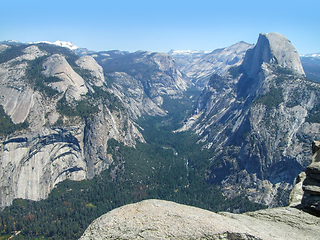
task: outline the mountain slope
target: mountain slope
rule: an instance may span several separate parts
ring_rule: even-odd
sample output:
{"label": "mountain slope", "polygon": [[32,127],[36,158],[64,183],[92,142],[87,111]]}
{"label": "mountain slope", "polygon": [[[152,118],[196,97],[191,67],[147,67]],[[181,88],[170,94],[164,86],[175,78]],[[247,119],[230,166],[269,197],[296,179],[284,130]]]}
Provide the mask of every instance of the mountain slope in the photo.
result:
{"label": "mountain slope", "polygon": [[135,146],[136,140],[144,141],[143,137],[131,120],[128,112],[119,99],[107,89],[102,69],[92,57],[85,56],[80,58],[66,48],[41,43],[28,45],[20,44],[15,46],[1,45],[0,60],[0,104],[3,109],[3,117],[11,120],[7,123],[13,130],[9,133],[2,133],[0,155],[1,160],[0,173],[1,178],[0,193],[1,208],[10,205],[13,199],[20,198],[35,200],[46,198],[56,184],[66,179],[79,180],[91,178],[109,166],[114,161],[107,151],[109,139],[114,139],[130,146]]}
{"label": "mountain slope", "polygon": [[123,78],[127,76],[128,77],[127,83],[130,84],[130,79],[134,81],[139,81],[147,98],[148,98],[161,108],[163,101],[163,96],[168,96],[173,98],[177,98],[181,97],[188,86],[188,83],[182,76],[171,57],[163,53],[154,53],[142,51],[138,51],[133,53],[118,51],[109,51],[107,52],[99,52],[92,55],[103,68],[107,76],[116,84],[115,78],[121,74]]}
{"label": "mountain slope", "polygon": [[[285,36],[275,33],[268,34],[261,34],[255,47],[247,52],[242,65],[237,69],[231,69],[223,76],[213,75],[201,96],[192,116],[187,119],[184,126],[179,131],[192,129],[202,137],[201,141],[207,143],[206,147],[212,150],[212,163],[208,177],[208,181],[222,184],[224,193],[229,197],[244,193],[253,201],[271,206],[285,205],[288,193],[294,179],[311,161],[308,150],[310,143],[319,130],[320,125],[317,116],[319,102],[320,86],[306,79],[297,52]],[[233,74],[236,70],[240,71],[237,75]]]}
{"label": "mountain slope", "polygon": [[[204,53],[199,56],[200,53],[192,54],[191,55],[188,51],[187,54],[176,54],[172,51],[170,54],[176,61],[181,62],[181,58],[188,62],[188,64],[180,65],[180,71],[188,77],[198,87],[203,88],[207,84],[210,77],[213,73],[221,75],[225,73],[229,68],[233,66],[237,66],[242,63],[243,58],[247,50],[253,47],[253,45],[243,42],[239,42],[235,44],[226,48],[218,49],[215,50],[210,53]],[[184,59],[182,56],[180,55],[184,55]]]}
{"label": "mountain slope", "polygon": [[167,113],[162,107],[165,98],[182,99],[187,88],[188,84],[177,69],[173,60],[166,54],[143,52],[130,53],[117,51],[101,52],[79,57],[70,50],[75,48],[71,44],[62,42],[52,44],[42,43],[31,44],[0,45],[0,104],[3,108],[3,115],[6,120],[5,124],[7,131],[3,132],[2,145],[0,155],[2,159],[0,173],[3,180],[0,186],[0,192],[1,208],[10,205],[14,198],[37,200],[46,198],[57,183],[67,179],[78,180],[91,179],[112,164],[116,164],[110,152],[109,140],[113,139],[127,146],[135,147],[136,141],[145,142],[144,138],[139,131],[144,130],[134,122],[142,116],[147,115],[154,116],[159,115],[164,117]]}

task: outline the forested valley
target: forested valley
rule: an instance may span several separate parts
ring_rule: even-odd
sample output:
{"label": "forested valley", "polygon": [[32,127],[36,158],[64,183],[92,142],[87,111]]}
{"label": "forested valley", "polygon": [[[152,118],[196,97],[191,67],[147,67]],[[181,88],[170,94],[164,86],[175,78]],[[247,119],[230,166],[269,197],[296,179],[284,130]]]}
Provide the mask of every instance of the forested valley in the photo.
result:
{"label": "forested valley", "polygon": [[212,211],[227,211],[240,213],[260,209],[266,207],[251,202],[244,196],[226,200],[218,186],[211,184],[206,181],[207,170],[215,163],[211,161],[212,150],[202,149],[202,144],[198,142],[198,136],[190,132],[176,133],[172,131],[178,129],[183,119],[192,109],[194,101],[199,94],[199,90],[189,89],[183,98],[177,99],[165,98],[163,108],[169,113],[165,116],[142,116],[138,122],[147,143],[137,143],[135,148],[125,146],[114,140],[108,140],[108,152],[113,155],[114,162],[109,168],[90,180],[76,181],[65,180],[56,186],[47,199],[36,202],[28,200],[16,199],[11,206],[4,209],[0,215],[0,239],[6,239],[14,233],[18,234],[13,239],[78,239],[93,220],[105,213],[117,207],[146,199],[163,199],[198,207]]}

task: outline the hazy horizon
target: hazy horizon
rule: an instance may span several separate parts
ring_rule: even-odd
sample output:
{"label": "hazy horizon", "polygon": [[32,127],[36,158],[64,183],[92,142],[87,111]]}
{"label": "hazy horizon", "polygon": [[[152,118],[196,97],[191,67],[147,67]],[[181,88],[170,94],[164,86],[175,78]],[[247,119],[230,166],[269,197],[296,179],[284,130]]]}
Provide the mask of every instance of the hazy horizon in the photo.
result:
{"label": "hazy horizon", "polygon": [[240,41],[244,41],[251,44],[256,42],[260,33],[277,32],[286,36],[297,50],[299,54],[320,53],[320,27],[318,13],[320,2],[307,0],[300,3],[294,3],[290,1],[279,1],[271,0],[267,2],[248,1],[204,1],[200,0],[195,2],[187,1],[163,1],[159,2],[141,1],[100,1],[94,0],[84,3],[77,1],[65,1],[57,0],[53,2],[33,1],[24,1],[19,0],[2,2],[3,12],[0,17],[0,41],[15,40],[22,42],[47,41],[53,42],[57,40],[72,42],[74,45],[96,51],[111,50],[133,51],[141,50],[157,52],[167,52],[171,50],[199,50],[210,51],[220,48],[227,47]]}

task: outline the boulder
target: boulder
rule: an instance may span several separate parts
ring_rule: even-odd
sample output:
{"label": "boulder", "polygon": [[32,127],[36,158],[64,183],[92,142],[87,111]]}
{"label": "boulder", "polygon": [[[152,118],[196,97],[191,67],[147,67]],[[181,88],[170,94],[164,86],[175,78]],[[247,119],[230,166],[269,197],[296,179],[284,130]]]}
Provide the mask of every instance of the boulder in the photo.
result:
{"label": "boulder", "polygon": [[318,151],[320,148],[320,142],[318,141],[313,141],[312,146],[312,151],[313,155],[312,162],[320,162],[320,153],[319,155]]}
{"label": "boulder", "polygon": [[303,181],[304,181],[306,177],[306,173],[305,172],[301,172],[297,178],[296,181],[296,183],[291,192],[289,198],[289,206],[295,206],[300,205],[304,194],[304,192],[302,188]]}
{"label": "boulder", "polygon": [[94,239],[193,239],[298,239],[312,239],[320,234],[320,219],[301,210],[289,207],[263,210],[245,214],[219,213],[215,213],[198,208],[179,204],[172,202],[161,200],[146,200],[138,203],[123,206],[113,210],[97,219],[88,227],[81,238],[81,240]]}
{"label": "boulder", "polygon": [[316,180],[320,181],[320,162],[314,162],[310,164],[306,169],[306,174],[310,177],[314,179],[318,179]]}
{"label": "boulder", "polygon": [[303,207],[313,211],[318,214],[320,211],[320,156],[320,151],[319,153],[320,147],[320,142],[318,141],[313,141],[312,146],[312,154],[313,152],[312,162],[306,169],[306,178],[303,182],[302,189],[303,187],[304,194],[301,202]]}

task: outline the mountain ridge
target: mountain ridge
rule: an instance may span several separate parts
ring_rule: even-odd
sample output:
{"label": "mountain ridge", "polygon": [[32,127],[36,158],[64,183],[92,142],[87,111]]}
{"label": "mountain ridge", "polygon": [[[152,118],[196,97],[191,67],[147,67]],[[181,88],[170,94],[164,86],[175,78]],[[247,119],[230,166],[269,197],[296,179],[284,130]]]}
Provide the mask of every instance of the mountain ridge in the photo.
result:
{"label": "mountain ridge", "polygon": [[[203,88],[207,83],[209,79],[212,74],[223,74],[228,71],[229,67],[240,65],[246,51],[254,45],[242,41],[228,47],[214,50],[209,53],[205,53],[201,54],[197,53],[197,57],[195,59],[191,54],[191,59],[186,59],[186,57],[182,55],[182,57],[172,54],[171,55],[177,62],[180,66],[181,72],[183,72],[188,78],[192,79],[193,83],[198,87]],[[185,62],[181,65],[182,60]]]}
{"label": "mountain ridge", "polygon": [[[301,170],[306,167],[311,160],[307,150],[308,142],[317,132],[320,124],[308,120],[317,106],[316,97],[319,93],[319,84],[306,81],[299,57],[292,45],[282,34],[271,34],[260,34],[257,44],[247,52],[242,65],[238,68],[232,69],[239,73],[235,74],[229,70],[224,76],[213,75],[203,92],[192,115],[185,122],[183,127],[178,131],[193,130],[201,137],[201,142],[205,142],[208,148],[213,150],[212,166],[208,178],[215,183],[222,183],[224,193],[228,196],[241,193],[248,194],[251,200],[272,206],[276,206],[278,201],[285,205],[286,197],[282,198],[276,195],[286,196],[292,187],[291,183]],[[291,49],[287,54],[285,49]],[[281,169],[287,172],[282,174]],[[284,50],[280,50],[285,44]]]}
{"label": "mountain ridge", "polygon": [[[32,44],[1,45],[0,60],[0,104],[3,106],[5,117],[12,119],[12,125],[24,124],[25,129],[4,136],[0,153],[2,159],[0,174],[6,180],[1,183],[0,192],[1,208],[10,205],[15,198],[38,200],[46,198],[57,183],[67,179],[77,180],[90,179],[110,166],[114,161],[113,156],[109,154],[109,140],[113,139],[127,146],[135,147],[136,141],[145,142],[142,133],[143,129],[135,122],[141,115],[162,116],[167,114],[161,107],[163,103],[163,97],[176,98],[181,98],[187,87],[187,83],[176,68],[172,59],[165,54],[140,51],[132,54],[125,52],[115,51],[107,53],[96,53],[92,56],[86,55],[80,57],[68,48],[40,42]],[[126,69],[114,59],[110,59],[110,53],[116,58],[120,56],[129,57]],[[107,59],[109,63],[114,61],[113,68],[103,69],[99,62],[103,64]],[[131,65],[140,67],[141,71],[137,72]],[[37,165],[38,160],[42,163]]]}
{"label": "mountain ridge", "polygon": [[[294,178],[310,164],[309,146],[320,130],[319,115],[319,84],[306,79],[297,54],[290,42],[281,34],[260,34],[257,44],[244,53],[241,48],[233,47],[213,51],[214,55],[221,58],[215,73],[209,74],[207,79],[189,79],[178,67],[178,63],[167,54],[144,51],[131,52],[119,51],[87,52],[81,49],[80,53],[67,48],[44,43],[32,44],[0,45],[0,102],[1,126],[9,126],[6,131],[1,132],[0,154],[1,158],[0,171],[1,180],[0,195],[2,207],[13,205],[4,209],[1,219],[7,224],[0,226],[3,232],[16,228],[28,236],[40,234],[49,237],[53,235],[70,239],[78,236],[87,222],[84,217],[91,219],[94,214],[105,213],[99,207],[109,210],[120,205],[149,198],[158,198],[177,201],[207,208],[237,212],[259,209],[265,205],[270,207],[286,205]],[[313,179],[303,187],[313,192],[316,187]],[[38,202],[27,201],[22,199],[39,200],[49,198]],[[240,42],[238,46],[250,47]],[[227,58],[219,55],[225,51]],[[61,208],[66,214],[61,218]],[[308,171],[314,172],[314,164]],[[188,58],[188,65],[194,60]]]}

